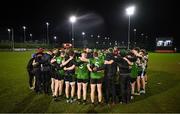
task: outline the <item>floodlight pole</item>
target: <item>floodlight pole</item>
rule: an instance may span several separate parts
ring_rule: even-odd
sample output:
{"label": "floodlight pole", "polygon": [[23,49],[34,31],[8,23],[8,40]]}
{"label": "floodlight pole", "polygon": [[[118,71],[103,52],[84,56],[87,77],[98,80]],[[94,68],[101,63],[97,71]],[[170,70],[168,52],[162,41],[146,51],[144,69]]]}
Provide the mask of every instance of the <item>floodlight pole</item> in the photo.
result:
{"label": "floodlight pole", "polygon": [[8,30],[9,42],[11,39],[11,29],[8,29]]}
{"label": "floodlight pole", "polygon": [[49,24],[50,23],[46,22],[47,28],[46,34],[47,33],[46,35],[48,36],[46,36],[47,40],[47,44],[49,47]]}
{"label": "floodlight pole", "polygon": [[130,40],[130,16],[129,14],[129,18],[128,29],[128,48],[129,50]]}
{"label": "floodlight pole", "polygon": [[83,48],[85,48],[86,47],[85,42],[85,32],[82,32],[83,40],[82,39],[83,44]]}
{"label": "floodlight pole", "polygon": [[71,38],[72,42],[72,47],[74,48],[75,47],[74,44],[75,46],[74,39],[74,24],[76,21],[76,17],[75,16],[71,16],[69,19],[69,20],[71,24],[71,33],[72,37],[71,35],[72,39]]}
{"label": "floodlight pole", "polygon": [[72,33],[72,47],[74,48],[75,47],[74,44],[74,30],[73,21],[71,25]]}
{"label": "floodlight pole", "polygon": [[12,51],[14,51],[14,29],[12,27]]}
{"label": "floodlight pole", "polygon": [[133,39],[134,43],[134,47],[136,47],[136,29],[132,30],[134,31],[134,41]]}
{"label": "floodlight pole", "polygon": [[23,26],[24,36],[24,44],[26,41],[26,28],[27,30],[26,26]]}
{"label": "floodlight pole", "polygon": [[128,32],[128,48],[129,50],[130,42],[130,16],[134,14],[135,7],[134,6],[130,6],[132,7],[128,7],[126,10],[126,13],[129,17]]}

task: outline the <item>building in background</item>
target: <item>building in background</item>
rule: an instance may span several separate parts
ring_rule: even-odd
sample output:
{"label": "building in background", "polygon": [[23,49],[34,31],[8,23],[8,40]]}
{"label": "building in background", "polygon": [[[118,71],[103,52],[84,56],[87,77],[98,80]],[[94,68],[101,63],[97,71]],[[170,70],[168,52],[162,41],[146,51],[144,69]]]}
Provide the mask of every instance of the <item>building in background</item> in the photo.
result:
{"label": "building in background", "polygon": [[175,52],[174,49],[173,41],[173,37],[157,37],[156,40],[156,52]]}

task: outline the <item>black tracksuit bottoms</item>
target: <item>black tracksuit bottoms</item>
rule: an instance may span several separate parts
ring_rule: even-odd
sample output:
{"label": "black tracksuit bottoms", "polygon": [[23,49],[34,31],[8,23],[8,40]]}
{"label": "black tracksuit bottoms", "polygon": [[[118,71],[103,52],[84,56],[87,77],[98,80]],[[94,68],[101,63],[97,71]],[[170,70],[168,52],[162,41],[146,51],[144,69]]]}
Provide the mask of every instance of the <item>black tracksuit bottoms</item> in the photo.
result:
{"label": "black tracksuit bottoms", "polygon": [[130,79],[130,75],[128,74],[121,74],[120,77],[120,85],[121,95],[121,99],[122,103],[129,103],[131,94],[131,90]]}
{"label": "black tracksuit bottoms", "polygon": [[111,95],[112,97],[112,102],[115,103],[116,101],[116,94],[115,83],[113,79],[113,76],[108,76],[104,78],[105,90],[105,102],[108,103],[109,103],[110,99]]}
{"label": "black tracksuit bottoms", "polygon": [[43,81],[43,85],[44,93],[49,93],[50,92],[51,82],[51,72],[49,71],[43,71],[42,73],[43,77],[42,75]]}
{"label": "black tracksuit bottoms", "polygon": [[42,73],[40,69],[36,70],[35,71],[35,92],[41,92],[42,86]]}

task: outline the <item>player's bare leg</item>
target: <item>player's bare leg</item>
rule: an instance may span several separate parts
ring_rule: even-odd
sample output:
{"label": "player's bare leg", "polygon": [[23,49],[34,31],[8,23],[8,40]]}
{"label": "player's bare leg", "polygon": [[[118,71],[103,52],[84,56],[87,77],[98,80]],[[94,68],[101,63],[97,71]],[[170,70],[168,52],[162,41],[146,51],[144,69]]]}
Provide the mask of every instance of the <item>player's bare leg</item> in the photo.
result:
{"label": "player's bare leg", "polygon": [[83,100],[85,100],[86,102],[87,96],[87,86],[88,84],[87,83],[83,83]]}
{"label": "player's bare leg", "polygon": [[79,101],[81,98],[81,83],[77,83],[78,88],[77,89],[77,97]]}
{"label": "player's bare leg", "polygon": [[74,97],[75,93],[75,82],[71,82],[70,84],[71,86],[71,103],[75,101]]}
{"label": "player's bare leg", "polygon": [[51,78],[51,84],[52,96],[55,96],[55,79],[53,78]]}
{"label": "player's bare leg", "polygon": [[67,100],[66,102],[69,103],[69,89],[70,83],[69,82],[65,82],[65,92]]}
{"label": "player's bare leg", "polygon": [[62,94],[64,82],[64,80],[60,80],[59,83],[59,96],[63,95]]}
{"label": "player's bare leg", "polygon": [[101,103],[102,103],[102,84],[97,84],[98,97],[98,102]]}
{"label": "player's bare leg", "polygon": [[137,93],[134,94],[136,95],[140,95],[140,76],[138,76],[136,81],[137,83]]}
{"label": "player's bare leg", "polygon": [[96,85],[95,84],[91,84],[91,103],[94,103],[95,99],[95,89]]}

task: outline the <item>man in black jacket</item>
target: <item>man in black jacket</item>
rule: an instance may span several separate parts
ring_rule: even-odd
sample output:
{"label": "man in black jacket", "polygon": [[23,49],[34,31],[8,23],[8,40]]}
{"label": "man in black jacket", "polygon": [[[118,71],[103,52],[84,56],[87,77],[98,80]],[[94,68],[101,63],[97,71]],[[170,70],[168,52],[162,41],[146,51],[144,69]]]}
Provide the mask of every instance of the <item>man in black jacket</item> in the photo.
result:
{"label": "man in black jacket", "polygon": [[42,75],[43,85],[44,93],[48,94],[50,91],[49,92],[51,83],[52,68],[51,60],[53,56],[53,54],[51,50],[47,51],[49,52],[43,54],[42,59],[42,64],[41,69]]}
{"label": "man in black jacket", "polygon": [[34,59],[32,64],[33,66],[33,70],[35,77],[35,88],[34,89],[36,93],[40,93],[42,89],[42,71],[41,73],[42,59],[43,53],[41,52],[39,52],[34,55],[36,56],[35,59]]}
{"label": "man in black jacket", "polygon": [[105,70],[104,68],[104,74],[105,74],[104,78],[105,94],[105,102],[108,104],[110,100],[110,96],[112,96],[112,103],[115,104],[116,100],[116,94],[115,85],[115,81],[117,69],[117,64],[114,62],[113,49],[109,48],[108,51],[108,53],[106,54],[104,66]]}
{"label": "man in black jacket", "polygon": [[30,89],[34,89],[33,84],[35,80],[34,79],[33,64],[32,66],[33,60],[36,58],[32,57],[29,61],[27,65],[27,69],[29,78],[29,87]]}
{"label": "man in black jacket", "polygon": [[131,88],[130,81],[130,67],[129,67],[131,63],[126,57],[127,53],[125,50],[121,50],[120,54],[121,56],[122,57],[118,57],[116,60],[116,61],[118,64],[120,75],[120,86],[121,102],[124,103],[128,103],[130,100],[130,94],[131,96],[130,91],[130,86]]}

